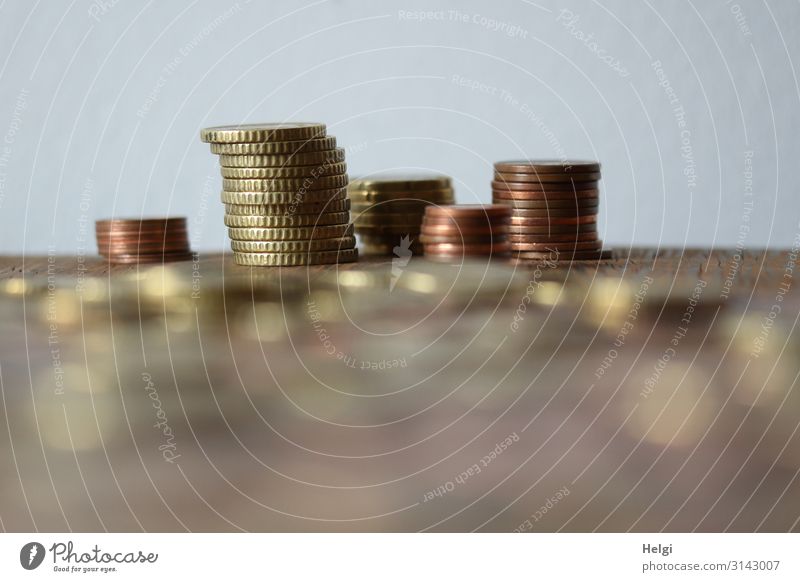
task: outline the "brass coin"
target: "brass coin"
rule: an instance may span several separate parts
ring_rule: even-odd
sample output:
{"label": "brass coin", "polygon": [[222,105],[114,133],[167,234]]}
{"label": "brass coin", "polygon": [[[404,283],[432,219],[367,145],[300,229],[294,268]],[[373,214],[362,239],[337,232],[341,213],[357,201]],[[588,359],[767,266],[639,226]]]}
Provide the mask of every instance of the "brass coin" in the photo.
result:
{"label": "brass coin", "polygon": [[201,141],[215,143],[240,143],[263,142],[290,141],[306,140],[324,136],[326,132],[326,125],[322,123],[291,122],[293,123],[279,123],[247,124],[228,126],[221,126],[206,128],[201,131]]}
{"label": "brass coin", "polygon": [[426,207],[432,203],[425,201],[409,201],[397,200],[399,201],[383,202],[376,204],[367,204],[359,203],[354,201],[352,207],[354,212],[372,215],[395,214],[415,214],[423,215]]}
{"label": "brass coin", "polygon": [[603,258],[604,254],[602,250],[591,250],[589,251],[580,251],[570,252],[564,251],[542,252],[516,252],[512,253],[512,257],[516,259],[532,259],[571,260],[597,260]]}
{"label": "brass coin", "polygon": [[596,250],[602,248],[602,241],[599,239],[593,241],[579,242],[570,242],[524,243],[510,242],[513,251],[524,251],[531,252],[535,251],[542,252],[554,250],[566,252],[573,251]]}
{"label": "brass coin", "polygon": [[354,248],[337,251],[324,251],[309,253],[242,253],[234,252],[234,262],[239,265],[248,266],[292,266],[315,265],[354,262],[358,257],[358,250]]}
{"label": "brass coin", "polygon": [[596,232],[596,223],[590,223],[592,224],[553,226],[516,226],[512,225],[508,227],[508,234],[562,234],[573,233]]}
{"label": "brass coin", "polygon": [[332,226],[277,228],[245,228],[229,227],[228,232],[230,239],[235,240],[275,241],[290,240],[313,240],[329,238],[339,238],[353,235],[353,225],[330,225]]}
{"label": "brass coin", "polygon": [[503,195],[509,191],[517,191],[538,193],[542,195],[569,194],[576,193],[580,195],[586,192],[593,192],[595,196],[598,194],[597,182],[569,183],[557,183],[541,184],[529,182],[504,182],[492,181],[492,192],[494,196]]}
{"label": "brass coin", "polygon": [[350,199],[340,199],[333,201],[327,202],[292,205],[278,205],[254,204],[250,205],[236,204],[225,204],[225,212],[229,215],[267,216],[278,215],[317,215],[326,212],[344,212],[350,210]]}
{"label": "brass coin", "polygon": [[316,165],[327,163],[337,163],[345,161],[345,151],[342,147],[331,150],[293,154],[275,155],[220,155],[220,165],[224,167],[239,167],[250,168],[273,167],[301,166]]}
{"label": "brass coin", "polygon": [[281,141],[250,143],[211,143],[211,150],[212,154],[237,155],[276,155],[329,150],[336,148],[336,138],[332,136],[294,141]]}
{"label": "brass coin", "polygon": [[527,226],[567,225],[595,223],[597,220],[597,215],[587,215],[578,217],[563,217],[559,218],[553,217],[537,218],[512,216],[510,220],[510,225]]}
{"label": "brass coin", "polygon": [[259,205],[288,205],[290,214],[293,206],[299,207],[304,204],[315,203],[322,203],[341,200],[345,199],[347,192],[344,188],[322,190],[312,190],[293,192],[237,192],[221,191],[221,201],[226,204]]}
{"label": "brass coin", "polygon": [[347,169],[346,163],[342,162],[337,163],[303,166],[292,166],[257,168],[235,168],[221,167],[221,173],[224,178],[239,179],[271,179],[302,178],[333,175],[346,173]]}
{"label": "brass coin", "polygon": [[349,223],[349,212],[340,212],[338,213],[324,213],[316,215],[275,215],[269,216],[225,215],[224,222],[226,226],[237,227],[283,228],[290,227],[341,224],[345,224]]}
{"label": "brass coin", "polygon": [[498,162],[494,164],[495,171],[505,173],[593,173],[600,172],[601,167],[599,162],[584,160],[564,160],[544,159],[538,160],[533,159],[529,160],[515,160]]}
{"label": "brass coin", "polygon": [[263,241],[247,241],[231,240],[231,249],[236,252],[255,253],[300,253],[326,251],[341,249],[349,249],[355,247],[355,237],[351,236],[345,236],[345,237],[305,240]]}
{"label": "brass coin", "polygon": [[404,192],[421,191],[452,190],[451,180],[449,176],[424,173],[411,173],[383,173],[373,176],[354,179],[351,183],[351,191],[369,191],[373,192],[400,191]]}
{"label": "brass coin", "polygon": [[537,209],[576,209],[587,210],[592,209],[596,211],[599,203],[599,198],[558,199],[553,199],[547,198],[526,200],[518,199],[505,199],[494,197],[493,202],[499,204],[505,204],[514,209],[532,210]]}
{"label": "brass coin", "polygon": [[491,204],[493,205],[484,205],[477,204],[473,205],[461,205],[431,206],[427,207],[425,213],[425,217],[441,217],[457,219],[460,218],[478,218],[483,217],[489,220],[504,220],[508,218],[511,213],[509,208],[505,205]]}
{"label": "brass coin", "polygon": [[288,179],[223,179],[223,189],[227,191],[240,192],[256,192],[261,191],[266,192],[279,191],[277,192],[293,191],[302,189],[309,190],[320,190],[336,188],[342,188],[347,186],[348,178],[346,174],[336,174],[338,175]]}
{"label": "brass coin", "polygon": [[544,173],[540,174],[528,173],[507,173],[495,172],[494,177],[494,181],[504,183],[522,183],[551,184],[591,182],[597,182],[601,177],[600,173],[560,174],[562,173]]}
{"label": "brass coin", "polygon": [[434,190],[402,191],[385,191],[381,192],[362,190],[355,190],[348,187],[350,195],[354,203],[371,204],[393,204],[402,202],[415,203],[421,203],[426,202],[440,204],[453,204],[454,198],[453,190],[449,189]]}
{"label": "brass coin", "polygon": [[586,233],[556,234],[544,235],[522,234],[518,235],[512,234],[508,234],[508,240],[513,243],[554,243],[581,242],[598,240],[598,232],[588,232]]}

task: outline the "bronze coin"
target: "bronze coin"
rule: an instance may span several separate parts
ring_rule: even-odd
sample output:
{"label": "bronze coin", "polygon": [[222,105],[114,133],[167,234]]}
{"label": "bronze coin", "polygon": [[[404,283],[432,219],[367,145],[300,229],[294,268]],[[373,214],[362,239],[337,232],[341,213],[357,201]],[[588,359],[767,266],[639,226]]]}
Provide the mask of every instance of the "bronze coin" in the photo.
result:
{"label": "bronze coin", "polygon": [[520,209],[514,208],[512,211],[512,219],[517,218],[573,218],[583,216],[597,216],[597,207],[591,207],[587,208],[571,208],[566,209],[562,208],[530,209]]}
{"label": "bronze coin", "polygon": [[511,249],[515,251],[540,252],[544,252],[552,250],[556,250],[562,252],[590,250],[596,250],[602,248],[602,241],[599,239],[593,241],[579,242],[568,242],[524,243],[510,242]]}
{"label": "bronze coin", "polygon": [[602,250],[592,250],[588,251],[564,252],[561,251],[547,252],[520,252],[512,253],[512,257],[516,259],[532,259],[571,260],[597,260],[603,258],[604,254]]}
{"label": "bronze coin", "polygon": [[524,217],[512,216],[510,220],[510,225],[527,226],[565,225],[569,225],[595,223],[597,220],[597,215],[585,215],[587,216],[573,217]]}
{"label": "bronze coin", "polygon": [[508,226],[508,234],[539,234],[543,235],[596,232],[596,223],[589,223],[591,224],[575,225],[547,226]]}
{"label": "bronze coin", "polygon": [[539,160],[533,159],[527,160],[519,160],[501,161],[494,164],[494,168],[498,172],[511,173],[593,173],[600,172],[601,167],[599,162],[588,160],[569,160],[543,159]]}
{"label": "bronze coin", "polygon": [[492,181],[491,185],[493,194],[504,193],[510,191],[525,191],[545,193],[567,193],[577,192],[579,193],[589,191],[594,192],[596,197],[598,190],[598,186],[596,182],[571,183],[551,184],[543,184],[528,182],[504,182]]}
{"label": "bronze coin", "polygon": [[489,220],[502,219],[510,216],[510,211],[507,206],[498,204],[486,205],[474,204],[476,205],[459,205],[429,206],[425,208],[425,217],[448,217],[452,218],[483,217]]}
{"label": "bronze coin", "polygon": [[427,255],[491,255],[508,253],[510,249],[508,242],[497,242],[499,243],[481,244],[464,244],[442,243],[425,243],[423,252]]}
{"label": "bronze coin", "polygon": [[597,182],[601,177],[600,173],[577,173],[573,174],[553,173],[508,173],[495,171],[494,176],[494,181],[505,183],[521,183],[552,184],[590,182]]}
{"label": "bronze coin", "polygon": [[587,233],[555,234],[551,235],[515,234],[508,234],[508,241],[516,243],[544,243],[581,242],[598,240],[598,232],[589,232]]}
{"label": "bronze coin", "polygon": [[599,199],[595,198],[561,199],[537,199],[527,200],[498,198],[494,197],[494,202],[500,204],[505,204],[514,209],[519,209],[532,210],[539,209],[543,210],[552,209],[583,209],[587,210],[592,209],[596,211],[598,207]]}

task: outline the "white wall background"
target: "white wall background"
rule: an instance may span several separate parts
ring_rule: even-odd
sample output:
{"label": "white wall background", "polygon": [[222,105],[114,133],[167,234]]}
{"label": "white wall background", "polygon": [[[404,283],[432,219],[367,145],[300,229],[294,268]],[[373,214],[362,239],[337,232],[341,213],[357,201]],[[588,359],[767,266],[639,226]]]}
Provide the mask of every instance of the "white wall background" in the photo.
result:
{"label": "white wall background", "polygon": [[[405,2],[338,0],[301,1],[209,0],[174,2],[119,0],[8,0],[0,3],[0,253],[94,250],[93,219],[114,216],[176,214],[189,216],[196,249],[225,248],[218,163],[197,135],[203,126],[257,121],[320,120],[347,148],[351,175],[387,168],[428,168],[455,176],[459,202],[490,201],[491,163],[507,157],[591,157],[603,162],[602,231],[612,245],[790,246],[800,229],[799,108],[800,4],[793,0],[624,1],[620,0]],[[441,11],[422,21],[412,18],[418,10]],[[752,152],[752,189],[748,189],[748,152]]]}

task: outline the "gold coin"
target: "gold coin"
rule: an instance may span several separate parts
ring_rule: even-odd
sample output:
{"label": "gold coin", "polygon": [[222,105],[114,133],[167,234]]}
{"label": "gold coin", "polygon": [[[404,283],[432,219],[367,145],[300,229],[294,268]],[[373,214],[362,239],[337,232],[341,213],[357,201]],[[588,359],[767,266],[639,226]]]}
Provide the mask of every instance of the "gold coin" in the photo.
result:
{"label": "gold coin", "polygon": [[449,176],[426,173],[382,173],[373,176],[354,179],[350,186],[353,191],[372,191],[376,192],[395,191],[420,191],[446,189],[451,189],[451,180]]}
{"label": "gold coin", "polygon": [[353,225],[339,225],[312,227],[274,228],[244,228],[228,227],[229,237],[233,240],[270,241],[295,240],[312,240],[353,236]]}
{"label": "gold coin", "polygon": [[302,166],[341,162],[345,161],[345,151],[342,147],[337,149],[315,152],[278,155],[220,155],[220,164],[224,167],[243,167],[254,168],[269,167]]}
{"label": "gold coin", "polygon": [[304,204],[313,203],[321,203],[345,199],[347,194],[346,187],[322,190],[311,190],[291,192],[239,192],[221,191],[221,201],[226,204],[259,205],[289,205],[288,212],[293,213],[292,207],[299,208]]}
{"label": "gold coin", "polygon": [[326,126],[322,123],[311,123],[300,122],[296,123],[280,123],[248,124],[228,126],[221,126],[206,128],[201,131],[201,140],[205,142],[218,143],[239,143],[262,142],[291,141],[312,139],[318,137],[324,136],[326,132]]}
{"label": "gold coin", "polygon": [[223,189],[227,191],[246,192],[260,191],[267,192],[278,191],[282,192],[300,190],[320,190],[347,187],[348,178],[346,174],[336,174],[338,175],[288,179],[265,179],[261,180],[255,179],[223,179]]}
{"label": "gold coin", "polygon": [[310,253],[244,253],[234,252],[234,262],[239,265],[248,266],[290,266],[315,265],[354,262],[359,256],[356,248],[337,251],[325,251]]}
{"label": "gold coin", "polygon": [[317,215],[279,215],[267,216],[225,215],[224,222],[226,226],[237,227],[257,227],[262,228],[312,226],[318,225],[349,224],[349,212],[339,212],[337,213],[324,213]]}
{"label": "gold coin", "polygon": [[280,253],[301,253],[354,248],[355,244],[355,239],[352,235],[343,237],[309,240],[261,241],[247,241],[231,240],[231,247],[233,251],[240,252],[265,253],[263,252]]}
{"label": "gold coin", "polygon": [[241,179],[275,179],[298,178],[325,176],[337,174],[344,174],[347,170],[346,164],[342,162],[326,164],[303,166],[270,167],[262,168],[235,168],[221,167],[221,173],[224,178]]}
{"label": "gold coin", "polygon": [[336,138],[332,136],[304,140],[292,141],[280,141],[253,143],[211,143],[211,152],[214,154],[237,155],[262,155],[291,154],[301,152],[313,152],[332,149],[336,148]]}
{"label": "gold coin", "polygon": [[452,189],[431,190],[421,191],[377,191],[355,190],[348,186],[348,190],[352,200],[355,202],[364,204],[368,203],[409,201],[407,202],[431,202],[439,204],[454,204],[454,195]]}
{"label": "gold coin", "polygon": [[229,215],[258,216],[289,215],[317,215],[326,212],[344,212],[350,210],[350,199],[340,199],[335,201],[305,204],[285,205],[276,204],[272,205],[264,204],[225,204],[225,213]]}

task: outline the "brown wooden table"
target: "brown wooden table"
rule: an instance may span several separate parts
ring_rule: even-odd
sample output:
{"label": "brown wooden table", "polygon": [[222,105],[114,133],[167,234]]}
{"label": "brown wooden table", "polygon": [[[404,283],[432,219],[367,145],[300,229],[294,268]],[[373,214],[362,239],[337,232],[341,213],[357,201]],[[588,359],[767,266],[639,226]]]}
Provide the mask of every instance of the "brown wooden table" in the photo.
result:
{"label": "brown wooden table", "polygon": [[0,524],[5,530],[78,531],[387,531],[797,531],[800,527],[800,410],[797,318],[800,312],[792,253],[633,249],[602,263],[512,265],[505,261],[439,265],[414,256],[408,265],[373,259],[335,268],[251,269],[234,266],[229,256],[210,255],[164,268],[110,267],[95,257],[5,257],[0,260],[0,407]]}

